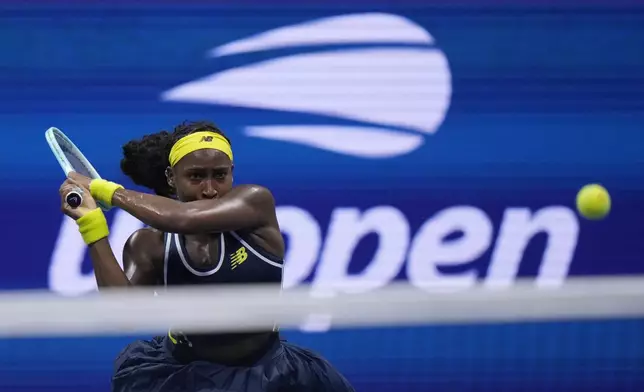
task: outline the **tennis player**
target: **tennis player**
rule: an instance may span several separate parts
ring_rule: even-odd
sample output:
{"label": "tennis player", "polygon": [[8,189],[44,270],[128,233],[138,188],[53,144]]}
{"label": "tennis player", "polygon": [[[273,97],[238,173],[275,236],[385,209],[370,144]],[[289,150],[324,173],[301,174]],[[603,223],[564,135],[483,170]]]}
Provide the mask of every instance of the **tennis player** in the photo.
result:
{"label": "tennis player", "polygon": [[[63,212],[77,221],[83,239],[89,246],[99,288],[136,285],[150,286],[247,283],[274,283],[276,291],[280,290],[285,245],[277,222],[274,199],[269,190],[257,185],[233,186],[233,154],[229,139],[213,123],[183,123],[170,132],[164,131],[128,142],[123,148],[122,171],[136,183],[155,191],[155,195],[124,189],[121,185],[104,180],[93,180],[73,172],[60,188]],[[187,334],[172,330],[165,336],[135,342],[126,347],[116,359],[112,390],[133,392],[144,391],[354,391],[347,380],[328,362],[316,353],[281,340],[278,330],[220,334]],[[96,201],[121,208],[151,227],[138,230],[128,239],[123,252],[124,271],[120,268],[108,242],[108,226],[101,209],[97,208]],[[83,190],[84,203],[75,210],[65,203],[65,195],[74,188]]]}

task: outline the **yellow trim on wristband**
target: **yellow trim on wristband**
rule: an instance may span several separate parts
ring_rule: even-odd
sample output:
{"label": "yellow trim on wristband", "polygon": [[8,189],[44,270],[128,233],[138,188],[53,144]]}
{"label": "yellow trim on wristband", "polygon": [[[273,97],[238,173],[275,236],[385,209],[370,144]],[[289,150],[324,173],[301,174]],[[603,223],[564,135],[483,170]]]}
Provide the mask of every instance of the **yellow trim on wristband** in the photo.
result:
{"label": "yellow trim on wristband", "polygon": [[76,220],[79,227],[79,230],[85,243],[89,245],[96,242],[101,239],[108,237],[109,233],[109,230],[106,219],[101,209],[99,208],[93,210]]}
{"label": "yellow trim on wristband", "polygon": [[102,179],[95,179],[90,182],[90,192],[93,198],[102,203],[109,208],[113,207],[112,206],[112,199],[115,192],[119,189],[125,189],[122,185]]}

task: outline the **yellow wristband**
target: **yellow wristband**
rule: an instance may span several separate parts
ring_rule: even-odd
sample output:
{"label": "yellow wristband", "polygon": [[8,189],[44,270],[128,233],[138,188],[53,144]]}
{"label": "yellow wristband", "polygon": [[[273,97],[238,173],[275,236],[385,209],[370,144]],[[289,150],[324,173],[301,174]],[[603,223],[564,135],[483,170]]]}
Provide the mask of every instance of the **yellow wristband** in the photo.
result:
{"label": "yellow wristband", "polygon": [[109,208],[113,207],[112,206],[112,199],[115,192],[119,189],[125,188],[119,184],[101,179],[93,179],[90,184],[90,192],[93,198],[100,202]]}
{"label": "yellow wristband", "polygon": [[109,230],[106,219],[101,209],[99,208],[93,210],[76,220],[83,239],[87,245],[89,245],[101,239],[108,237],[109,233]]}

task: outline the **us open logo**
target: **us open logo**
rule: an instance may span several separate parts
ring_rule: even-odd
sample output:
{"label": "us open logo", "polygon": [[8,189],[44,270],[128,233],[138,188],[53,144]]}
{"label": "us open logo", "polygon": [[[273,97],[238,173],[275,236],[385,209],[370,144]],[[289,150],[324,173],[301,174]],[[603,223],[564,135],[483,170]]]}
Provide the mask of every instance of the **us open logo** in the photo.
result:
{"label": "us open logo", "polygon": [[361,158],[388,158],[406,154],[420,147],[426,138],[438,130],[448,110],[452,91],[450,70],[444,53],[436,47],[434,38],[422,27],[403,17],[384,13],[358,13],[318,19],[271,30],[212,49],[208,56],[219,57],[280,49],[301,49],[299,53],[274,57],[267,60],[235,67],[177,86],[162,93],[161,99],[167,101],[223,105],[320,116],[319,122],[299,124],[273,124],[246,126],[244,131],[247,136],[283,141]]}

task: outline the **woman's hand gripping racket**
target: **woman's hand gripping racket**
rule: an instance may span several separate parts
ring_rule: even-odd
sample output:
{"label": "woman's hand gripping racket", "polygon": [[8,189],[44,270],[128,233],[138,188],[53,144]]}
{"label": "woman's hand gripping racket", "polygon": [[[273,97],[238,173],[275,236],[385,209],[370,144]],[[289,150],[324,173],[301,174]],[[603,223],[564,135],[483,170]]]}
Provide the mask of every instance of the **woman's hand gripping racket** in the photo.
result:
{"label": "woman's hand gripping racket", "polygon": [[71,206],[69,207],[75,208],[79,207],[82,203],[83,199],[82,194],[83,194],[82,189],[78,188],[76,188],[76,189],[69,192],[65,195],[65,199],[67,204]]}
{"label": "woman's hand gripping racket", "polygon": [[[96,201],[89,193],[89,191],[83,183],[76,181],[71,177],[64,181],[59,190],[59,192],[61,199],[61,211],[66,215],[76,220],[97,209],[97,205]],[[80,196],[80,200],[72,200],[72,199]]]}
{"label": "woman's hand gripping racket", "polygon": [[[95,169],[78,148],[59,128],[51,127],[46,131],[45,136],[49,146],[64,172],[67,177],[72,172],[76,172],[92,179],[99,179],[101,178]],[[79,187],[75,187],[69,190],[65,196],[65,200],[68,205],[73,208],[77,208],[83,203],[83,190]],[[105,211],[110,208],[98,202],[98,206]]]}

